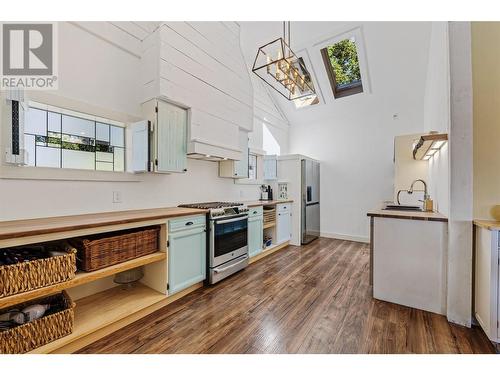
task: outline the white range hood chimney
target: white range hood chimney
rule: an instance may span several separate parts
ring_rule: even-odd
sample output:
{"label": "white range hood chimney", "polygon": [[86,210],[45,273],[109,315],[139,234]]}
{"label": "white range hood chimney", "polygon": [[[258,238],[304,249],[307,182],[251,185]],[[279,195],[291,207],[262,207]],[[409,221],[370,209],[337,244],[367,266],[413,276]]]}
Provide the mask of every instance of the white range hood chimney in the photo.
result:
{"label": "white range hood chimney", "polygon": [[188,143],[187,156],[188,158],[205,160],[210,161],[237,160],[241,160],[242,156],[242,152],[238,149],[229,148],[221,145],[215,145],[207,143],[202,141],[196,140],[192,140]]}

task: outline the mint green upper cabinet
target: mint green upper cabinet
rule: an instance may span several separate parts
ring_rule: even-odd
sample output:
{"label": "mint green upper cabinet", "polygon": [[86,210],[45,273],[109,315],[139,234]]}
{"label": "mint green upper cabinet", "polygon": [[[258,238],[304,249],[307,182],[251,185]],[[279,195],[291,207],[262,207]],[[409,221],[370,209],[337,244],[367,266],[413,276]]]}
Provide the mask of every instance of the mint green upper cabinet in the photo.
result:
{"label": "mint green upper cabinet", "polygon": [[185,172],[187,164],[187,123],[188,119],[187,110],[163,101],[157,101],[157,119],[155,128],[156,132],[156,151],[155,171],[160,172]]}
{"label": "mint green upper cabinet", "polygon": [[248,238],[249,256],[252,257],[262,252],[263,240],[263,215],[257,215],[255,216],[250,216],[248,220]]}
{"label": "mint green upper cabinet", "polygon": [[189,287],[206,278],[206,233],[205,216],[198,216],[169,220],[169,234],[168,267],[169,294],[173,294]]}

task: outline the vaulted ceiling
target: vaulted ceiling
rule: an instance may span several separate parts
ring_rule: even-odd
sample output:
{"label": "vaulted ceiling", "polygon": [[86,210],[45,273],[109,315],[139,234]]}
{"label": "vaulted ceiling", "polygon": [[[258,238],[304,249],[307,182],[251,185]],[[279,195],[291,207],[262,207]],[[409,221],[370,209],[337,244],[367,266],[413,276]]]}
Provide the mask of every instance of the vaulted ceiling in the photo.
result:
{"label": "vaulted ceiling", "polygon": [[[271,90],[275,100],[291,124],[313,121],[332,121],[332,117],[341,119],[352,110],[372,112],[375,108],[389,116],[399,115],[414,119],[416,115],[408,115],[402,112],[421,111],[424,97],[431,23],[427,22],[291,22],[291,48],[300,56],[305,56],[307,68],[312,73],[321,104],[297,110],[293,104]],[[334,98],[320,52],[321,47],[330,41],[354,30],[358,30],[363,48],[366,71],[363,84],[366,92],[362,94],[339,99]],[[241,29],[241,45],[247,64],[251,68],[258,48],[283,34],[283,22],[239,22]]]}

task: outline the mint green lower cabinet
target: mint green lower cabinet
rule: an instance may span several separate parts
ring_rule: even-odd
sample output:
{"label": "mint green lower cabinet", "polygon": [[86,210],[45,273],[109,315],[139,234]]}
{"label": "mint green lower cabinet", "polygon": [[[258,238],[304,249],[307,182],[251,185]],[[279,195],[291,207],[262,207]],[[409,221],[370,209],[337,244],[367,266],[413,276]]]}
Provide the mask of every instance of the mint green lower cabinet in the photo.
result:
{"label": "mint green lower cabinet", "polygon": [[248,222],[248,238],[249,256],[252,257],[262,252],[263,240],[263,216],[255,216],[253,217],[249,217]]}
{"label": "mint green lower cabinet", "polygon": [[205,225],[194,228],[176,231],[169,234],[168,270],[169,290],[170,295],[180,291],[205,279],[206,277],[206,238]]}

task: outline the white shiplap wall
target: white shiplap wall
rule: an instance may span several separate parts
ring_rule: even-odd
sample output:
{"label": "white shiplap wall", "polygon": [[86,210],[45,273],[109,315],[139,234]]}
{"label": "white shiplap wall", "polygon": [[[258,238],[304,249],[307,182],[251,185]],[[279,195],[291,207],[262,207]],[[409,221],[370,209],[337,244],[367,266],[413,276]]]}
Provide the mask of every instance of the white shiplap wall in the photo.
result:
{"label": "white shiplap wall", "polygon": [[239,26],[232,22],[164,22],[148,36],[143,39],[142,50],[142,67],[141,78],[143,85],[143,102],[160,96],[191,109],[190,140],[205,142],[213,145],[238,150],[238,130],[253,131],[253,90],[248,71],[241,53],[239,41]]}
{"label": "white shiplap wall", "polygon": [[[253,131],[250,135],[250,140],[249,144],[251,149],[265,151],[268,153],[273,153],[273,150],[265,150],[264,143],[264,135],[270,133],[280,145],[280,151],[282,155],[288,152],[288,137],[289,123],[272,97],[266,84],[259,78],[255,74],[251,73],[254,96],[254,124]],[[267,128],[268,132],[263,131],[265,125]]]}
{"label": "white shiplap wall", "polygon": [[252,81],[254,93],[254,116],[255,118],[266,122],[273,126],[280,128],[287,128],[289,125],[288,121],[277,104],[275,102],[273,97],[269,93],[267,85],[258,77],[252,73]]}
{"label": "white shiplap wall", "polygon": [[241,56],[239,41],[240,26],[234,22],[132,22],[73,22],[72,24],[129,53],[140,61],[140,93],[133,94],[142,102],[162,95],[179,104],[192,108],[190,134],[191,140],[203,142],[219,147],[235,150],[239,150],[238,137],[239,129],[254,132],[250,135],[252,148],[261,149],[263,141],[262,127],[264,123],[281,143],[288,144],[288,122],[270,95],[266,86],[247,68]]}
{"label": "white shiplap wall", "polygon": [[[18,172],[17,178],[8,178],[4,175],[0,176],[0,196],[10,199],[0,199],[0,221],[27,218],[31,218],[172,206],[182,203],[221,200],[231,201],[259,199],[259,188],[255,185],[235,185],[231,179],[218,178],[218,164],[189,158],[186,174],[141,174],[132,178],[132,182],[124,182],[112,174],[108,174],[106,181],[80,180],[89,176],[84,173],[57,173],[34,173],[24,168],[18,168],[26,171],[23,179]],[[142,119],[140,103],[143,99],[143,82],[139,80],[142,67],[142,46],[149,38],[140,41],[143,36],[132,34],[133,27],[127,23],[95,22],[59,22],[59,89],[51,91],[33,91],[28,94],[32,100],[124,122],[134,122]],[[122,194],[122,203],[113,203],[113,194],[116,190]],[[197,110],[198,117],[206,116],[217,117]],[[151,32],[155,32],[155,25],[151,24]],[[52,180],[52,178],[63,178],[66,180]],[[194,90],[190,95],[199,96]],[[47,172],[51,169],[40,168]],[[37,199],[41,195],[45,199]]]}

